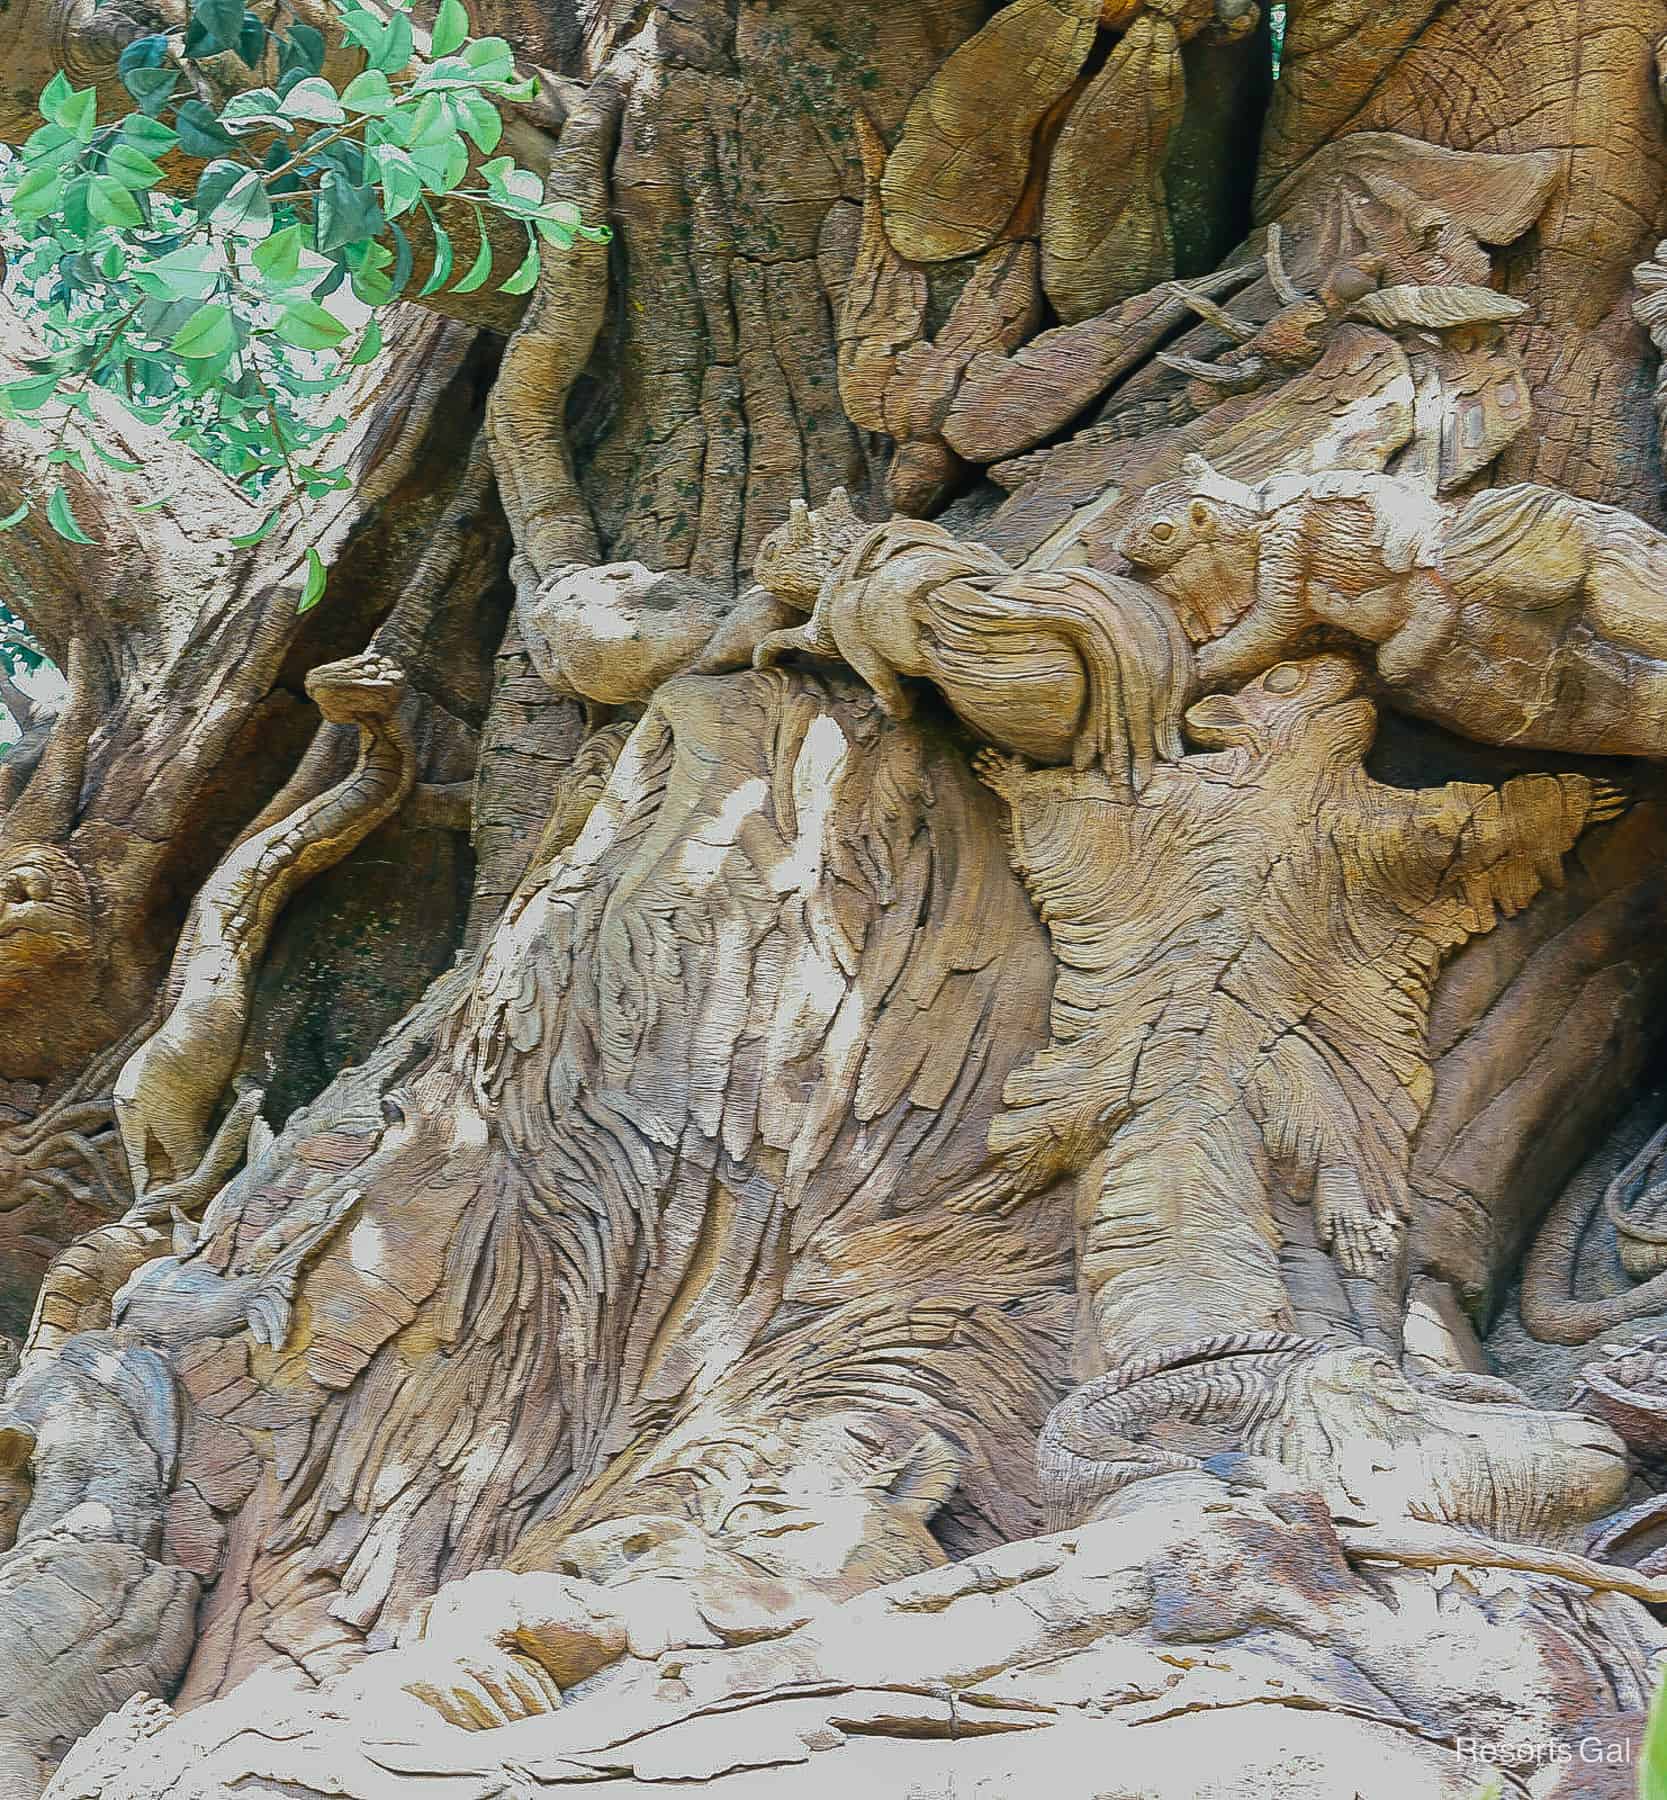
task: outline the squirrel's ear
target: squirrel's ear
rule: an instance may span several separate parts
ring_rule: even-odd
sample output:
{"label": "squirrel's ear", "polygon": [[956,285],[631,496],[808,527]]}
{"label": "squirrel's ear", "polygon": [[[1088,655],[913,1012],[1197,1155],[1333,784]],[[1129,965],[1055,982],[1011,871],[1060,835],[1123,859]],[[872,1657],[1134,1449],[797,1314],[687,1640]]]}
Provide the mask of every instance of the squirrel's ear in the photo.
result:
{"label": "squirrel's ear", "polygon": [[1209,501],[1195,497],[1190,506],[1190,519],[1195,530],[1205,528],[1214,523],[1216,516],[1215,510]]}
{"label": "squirrel's ear", "polygon": [[1195,703],[1184,713],[1184,720],[1189,736],[1208,748],[1230,743],[1242,735],[1249,721],[1237,698],[1226,694],[1212,694]]}

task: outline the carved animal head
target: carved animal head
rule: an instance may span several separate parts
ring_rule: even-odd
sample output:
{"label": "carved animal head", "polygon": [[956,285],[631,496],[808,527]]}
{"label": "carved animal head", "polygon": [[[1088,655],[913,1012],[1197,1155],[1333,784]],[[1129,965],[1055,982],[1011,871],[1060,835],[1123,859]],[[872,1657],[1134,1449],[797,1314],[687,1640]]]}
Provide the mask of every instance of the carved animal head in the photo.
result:
{"label": "carved animal head", "polygon": [[410,692],[404,671],[392,659],[371,650],[313,668],[306,677],[306,691],[326,719],[335,724],[370,724],[391,718]]}
{"label": "carved animal head", "polygon": [[1354,659],[1334,654],[1278,664],[1235,693],[1210,695],[1192,705],[1183,717],[1190,740],[1207,750],[1238,748],[1254,754],[1314,746],[1329,758],[1358,759],[1370,748],[1376,728],[1376,708],[1370,700],[1358,696],[1363,672]]}
{"label": "carved animal head", "polygon": [[[936,1429],[854,1413],[840,1413],[770,1429],[740,1428],[675,1454],[677,1498],[667,1497],[667,1510],[630,1515],[561,1537],[557,1570],[601,1582],[663,1566],[686,1570],[733,1559],[839,1599],[947,1562],[947,1556],[928,1524],[959,1484],[966,1452]],[[687,1503],[689,1480],[696,1484],[692,1520],[668,1510]],[[655,1471],[650,1467],[639,1486],[645,1498],[655,1495]]]}
{"label": "carved animal head", "polygon": [[1235,1453],[1279,1466],[1294,1482],[1321,1492],[1337,1512],[1442,1521],[1506,1538],[1552,1540],[1617,1503],[1628,1481],[1625,1447],[1609,1429],[1580,1414],[1543,1412],[1525,1403],[1452,1397],[1414,1386],[1387,1356],[1365,1347],[1333,1347],[1282,1333],[1251,1333],[1172,1346],[1129,1361],[1073,1394],[1050,1415],[1038,1449],[1043,1495],[1050,1524],[1056,1529],[1092,1517],[1096,1507],[1129,1483],[1155,1473],[1207,1468],[1209,1456]]}
{"label": "carved animal head", "polygon": [[1116,550],[1141,572],[1164,573],[1201,548],[1226,543],[1254,542],[1262,521],[1255,489],[1217,473],[1201,456],[1187,456],[1179,476],[1154,484],[1135,503],[1114,540]]}
{"label": "carved animal head", "polygon": [[807,612],[814,607],[823,580],[870,527],[857,516],[844,487],[835,487],[822,507],[812,510],[801,499],[792,501],[788,520],[764,539],[754,561],[754,579],[777,597]]}
{"label": "carved animal head", "polygon": [[177,1467],[182,1428],[180,1400],[171,1368],[155,1351],[128,1343],[110,1333],[94,1332],[71,1338],[55,1357],[36,1359],[11,1382],[0,1405],[0,1548],[40,1535],[76,1508],[89,1504],[102,1508],[114,1537],[153,1554],[160,1541],[162,1509]]}
{"label": "carved animal head", "polygon": [[0,852],[0,978],[36,972],[87,958],[94,947],[91,887],[75,862],[64,851],[47,844],[25,843]]}

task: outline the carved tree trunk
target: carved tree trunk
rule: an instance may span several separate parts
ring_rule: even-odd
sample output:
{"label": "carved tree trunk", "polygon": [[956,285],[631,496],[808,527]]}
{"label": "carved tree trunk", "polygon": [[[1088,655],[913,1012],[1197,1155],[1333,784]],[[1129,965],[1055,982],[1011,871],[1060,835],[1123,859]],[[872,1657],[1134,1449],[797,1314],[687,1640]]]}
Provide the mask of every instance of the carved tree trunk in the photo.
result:
{"label": "carved tree trunk", "polygon": [[[470,10],[548,80],[513,125],[518,153],[616,236],[549,262],[534,294],[401,307],[353,408],[323,604],[298,616],[299,536],[235,553],[242,497],[128,420],[109,429],[177,499],[136,517],[116,476],[71,478],[94,553],[28,527],[0,538],[11,603],[70,679],[45,747],[0,772],[0,1323],[23,1353],[0,1403],[0,1664],[53,1645],[50,1687],[0,1695],[0,1794],[540,1792],[1081,1792],[1314,1795],[1470,1791],[1452,1742],[1592,1742],[1618,1796],[1663,1646],[1663,1162],[1637,1164],[1605,1209],[1581,1196],[1645,1137],[1662,1047],[1667,591],[1657,422],[1667,156],[1649,8],[1292,2],[1276,83],[1267,20],[1237,0],[499,0]],[[0,140],[15,142],[57,62],[107,85],[138,15],[47,2],[0,15]],[[1576,1390],[1515,1325],[1516,1287],[1535,1239],[1536,1291],[1558,1325],[1625,1313],[1638,1348]],[[47,482],[28,441],[0,435],[0,511]]]}

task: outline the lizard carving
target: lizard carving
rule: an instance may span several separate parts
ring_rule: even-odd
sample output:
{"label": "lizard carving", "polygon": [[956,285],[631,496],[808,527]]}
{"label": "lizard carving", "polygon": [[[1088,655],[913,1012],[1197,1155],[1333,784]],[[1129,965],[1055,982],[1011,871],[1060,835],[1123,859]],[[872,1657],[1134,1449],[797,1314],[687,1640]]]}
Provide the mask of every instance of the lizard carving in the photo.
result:
{"label": "lizard carving", "polygon": [[[1316,1237],[1344,1278],[1369,1278],[1368,1311],[1390,1335],[1397,1329],[1410,1141],[1432,1095],[1426,1031],[1434,978],[1448,953],[1561,878],[1560,859],[1589,823],[1620,811],[1619,793],[1579,775],[1518,776],[1499,789],[1464,782],[1415,792],[1375,782],[1362,767],[1377,721],[1353,659],[1328,656],[1279,664],[1236,694],[1209,695],[1186,712],[1187,733],[1202,751],[1161,765],[1139,793],[1096,770],[1044,769],[986,750],[977,772],[1008,804],[1011,855],[1049,930],[1058,964],[1050,1045],[1009,1077],[989,1139],[1000,1169],[979,1200],[998,1203],[1070,1173],[1077,1177],[1082,1286],[1107,1353],[1213,1330],[1283,1328],[1292,1323],[1274,1195],[1312,1202]],[[1395,1314],[1369,1304],[1388,1287]]]}

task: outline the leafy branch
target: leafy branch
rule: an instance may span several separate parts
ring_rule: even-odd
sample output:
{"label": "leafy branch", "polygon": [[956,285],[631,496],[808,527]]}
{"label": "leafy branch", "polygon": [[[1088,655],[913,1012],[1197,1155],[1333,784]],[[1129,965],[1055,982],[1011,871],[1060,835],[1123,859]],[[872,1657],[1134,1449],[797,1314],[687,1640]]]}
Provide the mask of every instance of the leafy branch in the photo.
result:
{"label": "leafy branch", "polygon": [[[103,441],[87,389],[95,385],[214,465],[252,498],[272,501],[260,528],[230,540],[241,548],[260,542],[283,511],[345,485],[346,475],[324,463],[325,441],[345,423],[328,407],[355,369],[376,360],[383,344],[375,313],[408,293],[418,258],[404,220],[421,210],[432,267],[417,297],[479,289],[494,271],[488,212],[520,223],[527,253],[498,289],[525,294],[537,280],[542,250],[609,238],[570,204],[545,202],[540,178],[497,151],[504,132],[500,105],[532,98],[538,80],[518,77],[505,40],[471,37],[463,0],[441,0],[421,59],[405,0],[386,17],[352,0],[340,0],[341,30],[362,64],[341,89],[325,76],[325,37],[301,22],[277,31],[237,0],[197,0],[184,33],[145,36],[125,48],[118,69],[134,110],[101,124],[96,94],[56,74],[39,96],[42,122],[0,180],[0,242],[8,253],[9,285],[45,328],[48,353],[28,362],[29,377],[0,386],[0,418],[53,433],[47,461],[87,470],[89,455],[126,472],[137,466]],[[453,282],[457,248],[432,204],[437,199],[471,208],[479,246],[466,272]],[[230,55],[268,83],[216,102],[206,60]],[[90,544],[61,485],[45,501],[46,523],[69,542]],[[309,548],[302,606],[323,592],[323,563]],[[18,527],[31,511],[27,499],[0,527]]]}

